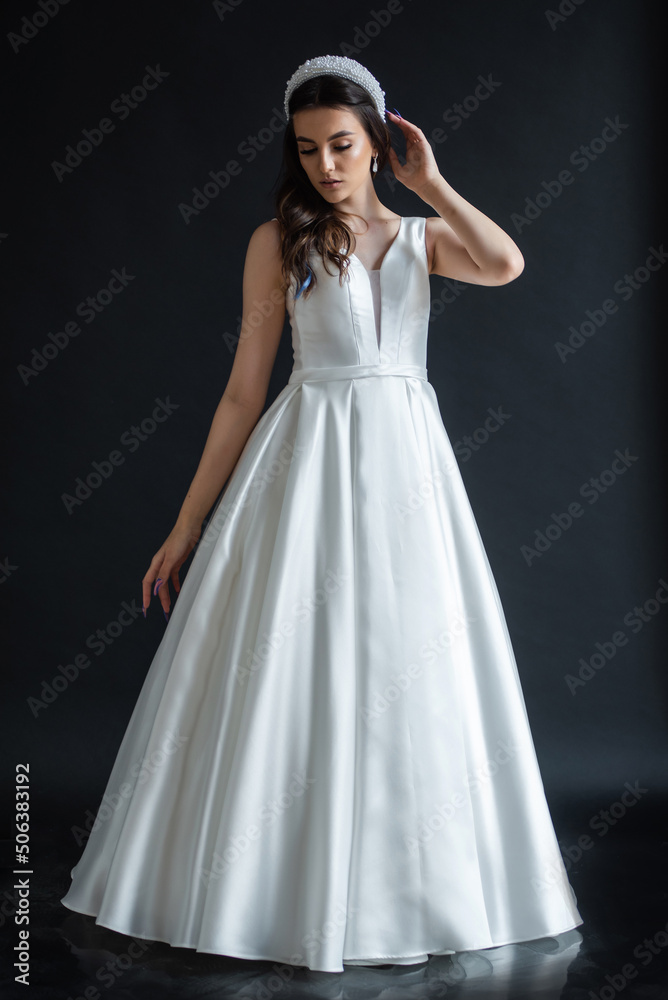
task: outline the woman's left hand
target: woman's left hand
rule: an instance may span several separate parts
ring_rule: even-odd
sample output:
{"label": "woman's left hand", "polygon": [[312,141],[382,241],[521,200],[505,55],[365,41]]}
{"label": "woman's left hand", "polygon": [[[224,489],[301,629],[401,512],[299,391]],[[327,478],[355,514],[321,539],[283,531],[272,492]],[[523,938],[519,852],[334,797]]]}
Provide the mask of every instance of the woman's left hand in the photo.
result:
{"label": "woman's left hand", "polygon": [[394,149],[390,146],[389,155],[390,165],[396,178],[410,190],[419,195],[421,188],[438,180],[441,176],[431,146],[420,128],[391,112],[387,111],[390,120],[401,128],[406,142],[406,164],[401,164],[398,156]]}

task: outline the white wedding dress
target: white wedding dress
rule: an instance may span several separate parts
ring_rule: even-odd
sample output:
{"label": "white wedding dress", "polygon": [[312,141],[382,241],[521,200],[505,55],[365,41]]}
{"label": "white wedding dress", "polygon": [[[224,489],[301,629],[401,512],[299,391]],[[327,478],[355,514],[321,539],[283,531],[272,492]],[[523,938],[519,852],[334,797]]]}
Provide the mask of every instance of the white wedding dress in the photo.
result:
{"label": "white wedding dress", "polygon": [[[551,822],[507,626],[493,576],[425,366],[430,300],[424,217],[405,217],[375,279],[354,255],[342,286],[336,268],[312,257],[317,283],[310,296],[287,294],[295,361],[288,383],[258,421],[206,526],[125,733],[92,831],[62,903],[128,935],[240,958],[274,960],[335,973],[348,964],[417,963],[432,955],[475,950],[558,934],[582,924]],[[373,280],[379,287],[380,316],[374,310]]]}

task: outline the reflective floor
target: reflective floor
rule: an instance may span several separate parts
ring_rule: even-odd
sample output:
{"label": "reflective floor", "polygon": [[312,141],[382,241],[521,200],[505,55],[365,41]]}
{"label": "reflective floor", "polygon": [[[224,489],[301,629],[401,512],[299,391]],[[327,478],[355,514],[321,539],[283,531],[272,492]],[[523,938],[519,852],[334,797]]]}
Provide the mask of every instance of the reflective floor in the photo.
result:
{"label": "reflective floor", "polygon": [[559,840],[585,924],[561,936],[431,959],[419,965],[384,968],[347,967],[343,973],[323,973],[270,962],[255,962],[200,953],[162,943],[130,938],[96,925],[93,918],[70,911],[58,902],[69,884],[69,872],[80,851],[61,837],[66,824],[56,824],[49,839],[33,845],[41,863],[33,878],[30,931],[31,972],[29,988],[15,983],[12,950],[17,941],[11,878],[5,868],[0,921],[2,928],[2,974],[0,992],[5,1000],[15,997],[101,1000],[166,1000],[170,998],[246,998],[250,1000],[291,1000],[311,998],[407,1000],[442,997],[502,1000],[612,1000],[668,998],[668,894],[666,887],[668,836],[665,815],[649,809],[619,825],[580,856],[573,847],[593,810],[569,810],[570,835],[558,821]]}

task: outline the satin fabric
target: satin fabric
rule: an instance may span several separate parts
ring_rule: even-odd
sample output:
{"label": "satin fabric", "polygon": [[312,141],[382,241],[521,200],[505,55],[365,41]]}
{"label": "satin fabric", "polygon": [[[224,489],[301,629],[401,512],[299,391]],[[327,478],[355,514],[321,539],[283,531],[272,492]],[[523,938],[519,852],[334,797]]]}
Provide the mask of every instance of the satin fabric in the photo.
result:
{"label": "satin fabric", "polygon": [[124,934],[241,958],[274,960],[339,973],[346,963],[419,963],[430,955],[480,949],[557,934],[583,923],[564,867],[546,801],[513,651],[495,582],[425,367],[430,299],[424,217],[405,217],[380,267],[381,333],[378,344],[369,274],[354,254],[343,282],[312,257],[317,284],[308,297],[287,291],[295,363],[288,383],[258,421],[206,526],[124,735],[96,820],[62,903]]}
{"label": "satin fabric", "polygon": [[380,273],[380,269],[368,271],[369,278],[371,285],[375,324],[377,341],[380,346],[380,328],[381,298],[380,281],[379,277]]}

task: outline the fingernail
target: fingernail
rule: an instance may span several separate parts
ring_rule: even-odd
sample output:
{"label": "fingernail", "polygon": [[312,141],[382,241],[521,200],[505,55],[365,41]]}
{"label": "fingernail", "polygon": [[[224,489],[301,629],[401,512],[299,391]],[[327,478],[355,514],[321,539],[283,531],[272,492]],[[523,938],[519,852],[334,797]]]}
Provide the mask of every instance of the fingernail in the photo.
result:
{"label": "fingernail", "polygon": [[163,610],[163,614],[165,618],[166,623],[167,622],[169,621],[168,614],[168,613]]}
{"label": "fingernail", "polygon": [[146,609],[145,605],[142,605],[143,610],[143,614],[146,619]]}
{"label": "fingernail", "polygon": [[154,597],[157,593],[157,591],[162,581],[162,578],[158,578],[155,585],[154,590]]}
{"label": "fingernail", "polygon": [[392,108],[393,112],[399,117],[402,118],[402,116],[399,111],[395,108]]}

